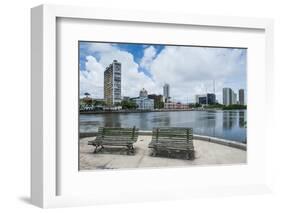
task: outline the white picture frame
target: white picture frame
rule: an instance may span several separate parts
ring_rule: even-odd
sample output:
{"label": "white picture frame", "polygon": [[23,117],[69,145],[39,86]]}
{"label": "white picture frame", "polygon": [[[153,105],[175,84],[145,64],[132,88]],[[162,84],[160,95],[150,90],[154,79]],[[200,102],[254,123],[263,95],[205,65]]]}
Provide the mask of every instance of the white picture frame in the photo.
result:
{"label": "white picture frame", "polygon": [[[31,108],[32,115],[31,120],[31,191],[31,199],[32,203],[43,208],[64,206],[87,205],[103,203],[130,202],[137,202],[145,200],[161,200],[205,196],[213,196],[236,195],[269,192],[271,174],[267,159],[269,152],[260,157],[264,160],[264,164],[259,167],[253,163],[257,174],[265,174],[249,185],[249,181],[237,181],[232,184],[226,183],[217,183],[208,187],[199,183],[187,184],[181,188],[176,185],[166,183],[168,177],[176,178],[172,175],[168,176],[163,173],[168,170],[157,169],[153,170],[118,172],[105,172],[88,174],[83,172],[83,176],[89,176],[99,178],[105,178],[109,175],[121,178],[149,177],[148,174],[157,178],[162,177],[165,179],[147,195],[139,189],[121,191],[122,197],[119,193],[101,193],[101,189],[97,189],[97,193],[92,195],[80,193],[79,195],[70,193],[66,195],[62,194],[58,195],[59,174],[62,168],[58,166],[59,148],[56,142],[58,137],[57,126],[57,90],[59,82],[57,78],[57,60],[56,56],[57,46],[57,22],[58,18],[70,19],[112,21],[141,23],[152,23],[156,25],[177,26],[197,26],[209,28],[223,28],[228,30],[241,29],[250,29],[263,31],[265,45],[264,52],[265,56],[263,74],[267,78],[263,79],[265,87],[261,89],[267,101],[254,112],[263,112],[264,107],[272,105],[273,97],[269,95],[273,88],[273,25],[273,21],[269,19],[230,17],[223,17],[165,13],[155,13],[143,11],[127,11],[108,9],[66,6],[42,5],[31,9],[31,53],[32,59],[31,66],[32,90],[31,95],[32,99]],[[172,170],[175,175],[180,175],[191,169],[197,179],[207,172],[214,173],[223,169],[228,172],[234,172],[234,168],[224,167],[217,168],[209,167],[202,168],[181,168]],[[266,135],[264,135],[263,146],[269,146],[270,120],[270,112],[264,115],[264,126],[266,130]],[[241,167],[238,172],[249,172],[251,167]],[[260,130],[261,126],[256,126],[256,131]],[[248,126],[252,125],[249,120]],[[104,175],[100,173],[108,173]]]}

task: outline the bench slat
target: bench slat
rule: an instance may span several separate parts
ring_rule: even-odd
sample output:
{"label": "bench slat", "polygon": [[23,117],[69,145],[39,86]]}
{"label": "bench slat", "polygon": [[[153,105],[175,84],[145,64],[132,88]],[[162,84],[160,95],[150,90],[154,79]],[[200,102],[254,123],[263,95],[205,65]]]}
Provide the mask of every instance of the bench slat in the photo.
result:
{"label": "bench slat", "polygon": [[153,128],[152,135],[152,140],[150,144],[149,143],[149,148],[154,148],[155,150],[162,151],[185,151],[188,153],[194,153],[193,138],[193,130],[190,128],[186,128],[174,127],[170,128],[166,127],[160,128]]}
{"label": "bench slat", "polygon": [[128,151],[129,150],[133,149],[133,145],[137,140],[139,133],[137,128],[129,128],[103,127],[99,127],[98,132],[98,134],[95,140],[91,141],[88,142],[89,145],[100,146],[105,146],[103,145],[110,146],[124,146],[128,147]]}

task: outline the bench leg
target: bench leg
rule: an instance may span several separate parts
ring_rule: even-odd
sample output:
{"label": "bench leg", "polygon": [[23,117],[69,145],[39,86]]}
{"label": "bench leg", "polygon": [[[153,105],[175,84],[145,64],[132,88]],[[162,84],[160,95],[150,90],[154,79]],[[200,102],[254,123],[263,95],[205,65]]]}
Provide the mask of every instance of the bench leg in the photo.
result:
{"label": "bench leg", "polygon": [[157,152],[156,148],[153,148],[152,151],[152,156],[155,157],[156,157],[157,153]]}
{"label": "bench leg", "polygon": [[128,145],[127,148],[128,148],[127,153],[128,155],[132,153],[132,154],[135,153],[135,149],[134,149],[133,145]]}
{"label": "bench leg", "polygon": [[187,161],[188,160],[194,160],[195,158],[195,152],[193,151],[188,151],[186,154]]}
{"label": "bench leg", "polygon": [[[104,146],[100,145],[95,145],[95,148],[94,153],[97,153],[103,150],[104,148]],[[101,147],[100,149],[98,148]]]}
{"label": "bench leg", "polygon": [[94,153],[97,153],[97,150],[99,145],[95,145]]}
{"label": "bench leg", "polygon": [[189,156],[189,160],[194,160],[195,158],[195,151],[193,149],[191,152],[190,150]]}

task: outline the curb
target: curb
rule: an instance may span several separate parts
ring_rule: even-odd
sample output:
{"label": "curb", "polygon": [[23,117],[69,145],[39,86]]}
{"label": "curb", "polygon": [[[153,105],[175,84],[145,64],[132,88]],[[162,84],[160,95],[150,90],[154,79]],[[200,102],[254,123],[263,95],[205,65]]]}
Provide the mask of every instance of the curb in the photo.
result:
{"label": "curb", "polygon": [[[246,151],[247,149],[247,144],[245,144],[240,142],[229,140],[213,137],[200,135],[194,134],[193,137],[195,139],[209,142],[214,143],[231,147],[240,149]],[[83,132],[85,133],[80,133],[80,138],[91,137],[96,136],[97,134],[97,132]],[[152,135],[152,131],[147,131],[141,130],[143,131],[139,131],[139,135]]]}

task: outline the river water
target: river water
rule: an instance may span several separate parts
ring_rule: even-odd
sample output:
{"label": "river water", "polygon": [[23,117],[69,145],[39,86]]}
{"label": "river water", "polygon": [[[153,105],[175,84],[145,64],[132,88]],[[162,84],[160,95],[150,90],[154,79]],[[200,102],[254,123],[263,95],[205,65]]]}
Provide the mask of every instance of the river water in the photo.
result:
{"label": "river water", "polygon": [[226,111],[218,110],[217,111],[212,110],[208,111],[184,111],[162,112],[127,113],[117,113],[95,114],[80,114],[80,132],[96,132],[99,126],[118,127],[130,127],[135,126],[142,130],[150,130],[154,127],[192,127],[195,134],[210,136],[226,139],[237,141],[244,143],[246,139],[246,130],[244,127],[244,123],[246,120],[247,110],[230,110]]}

